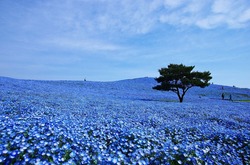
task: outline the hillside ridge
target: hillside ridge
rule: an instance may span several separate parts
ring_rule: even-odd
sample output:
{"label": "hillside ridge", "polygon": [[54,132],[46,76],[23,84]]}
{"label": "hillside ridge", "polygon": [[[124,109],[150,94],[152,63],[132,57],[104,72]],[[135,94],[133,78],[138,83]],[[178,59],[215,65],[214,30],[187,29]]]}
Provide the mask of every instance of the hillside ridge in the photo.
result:
{"label": "hillside ridge", "polygon": [[[108,93],[108,91],[113,95],[119,91],[120,95],[128,95],[129,93],[134,95],[133,98],[140,93],[146,94],[150,97],[161,97],[163,98],[168,96],[175,97],[175,93],[165,91],[165,92],[153,90],[152,87],[158,84],[153,77],[144,77],[114,81],[105,82],[93,81],[89,81],[57,80],[53,81],[47,80],[28,80],[18,79],[6,77],[0,77],[0,87],[7,87],[11,89],[13,85],[15,88],[19,88],[22,91],[26,89],[35,89],[39,90],[43,88],[43,87],[48,85],[52,86],[57,89],[61,88],[70,87],[70,89],[74,88],[74,90],[88,90],[93,93],[99,91],[99,93]],[[238,101],[245,101],[249,102],[250,98],[250,89],[244,88],[233,87],[215,84],[212,84],[205,88],[194,87],[189,90],[186,95],[187,98],[203,98],[216,99],[220,99],[223,92],[226,99],[229,99],[229,95],[231,95],[233,100]],[[40,85],[42,88],[36,88]]]}

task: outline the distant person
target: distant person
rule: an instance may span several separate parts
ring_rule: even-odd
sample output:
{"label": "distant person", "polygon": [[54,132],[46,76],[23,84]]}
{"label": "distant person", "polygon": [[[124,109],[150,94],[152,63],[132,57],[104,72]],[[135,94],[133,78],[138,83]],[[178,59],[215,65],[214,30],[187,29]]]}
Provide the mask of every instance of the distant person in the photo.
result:
{"label": "distant person", "polygon": [[230,93],[229,98],[230,99],[228,100],[233,101],[232,99],[232,95]]}
{"label": "distant person", "polygon": [[222,98],[223,101],[225,97],[224,93],[223,92],[221,96]]}

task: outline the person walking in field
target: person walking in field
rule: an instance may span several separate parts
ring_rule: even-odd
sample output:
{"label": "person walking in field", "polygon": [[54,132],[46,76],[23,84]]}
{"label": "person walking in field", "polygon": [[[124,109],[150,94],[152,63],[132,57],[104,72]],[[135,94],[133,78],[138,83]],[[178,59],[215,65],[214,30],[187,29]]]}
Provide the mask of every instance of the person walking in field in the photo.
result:
{"label": "person walking in field", "polygon": [[222,100],[224,100],[225,96],[223,92],[222,94],[221,97],[222,95]]}

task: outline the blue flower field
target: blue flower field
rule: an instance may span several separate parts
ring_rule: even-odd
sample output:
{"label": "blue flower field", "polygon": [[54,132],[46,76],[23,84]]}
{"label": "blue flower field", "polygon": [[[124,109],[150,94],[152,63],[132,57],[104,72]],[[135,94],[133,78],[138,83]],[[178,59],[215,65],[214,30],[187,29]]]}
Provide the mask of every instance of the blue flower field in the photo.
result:
{"label": "blue flower field", "polygon": [[[174,165],[178,164],[191,165],[210,165],[214,164],[243,165],[250,164],[250,90],[217,85],[211,85],[205,89],[193,88],[185,95],[183,103],[179,103],[177,97],[174,93],[157,91],[151,88],[157,84],[153,78],[142,78],[110,82],[72,81],[42,81],[22,80],[0,77],[0,164],[34,164],[38,165],[53,164],[71,165],[78,164],[126,165],[131,164],[137,165],[158,164]],[[221,100],[221,93],[225,93],[225,100]],[[231,93],[233,101],[227,100]]]}

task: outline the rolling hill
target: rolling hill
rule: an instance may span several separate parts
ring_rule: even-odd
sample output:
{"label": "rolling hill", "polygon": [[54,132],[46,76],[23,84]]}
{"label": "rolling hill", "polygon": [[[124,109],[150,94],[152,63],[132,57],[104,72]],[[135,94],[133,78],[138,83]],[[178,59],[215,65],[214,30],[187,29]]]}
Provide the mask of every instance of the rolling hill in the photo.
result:
{"label": "rolling hill", "polygon": [[[0,164],[101,164],[215,164],[249,164],[250,156],[250,90],[218,85],[211,85],[206,88],[192,88],[186,95],[183,103],[179,103],[175,93],[156,91],[151,88],[157,84],[153,78],[140,78],[110,82],[72,81],[45,81],[23,80],[1,77],[0,79]],[[226,93],[226,99],[230,93],[235,101],[221,100],[221,93]]]}

